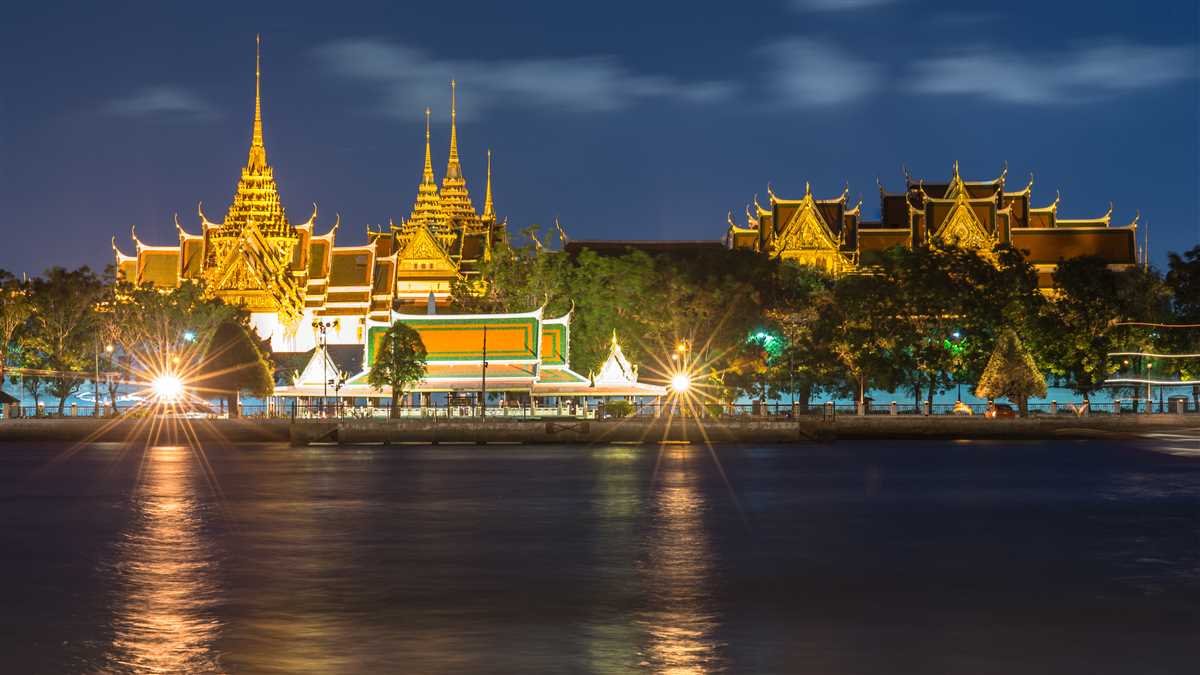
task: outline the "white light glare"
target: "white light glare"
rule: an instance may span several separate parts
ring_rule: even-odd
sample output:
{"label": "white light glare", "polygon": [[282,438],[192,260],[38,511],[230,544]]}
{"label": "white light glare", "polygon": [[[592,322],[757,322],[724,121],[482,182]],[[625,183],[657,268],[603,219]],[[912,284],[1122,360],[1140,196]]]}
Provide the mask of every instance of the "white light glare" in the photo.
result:
{"label": "white light glare", "polygon": [[691,379],[686,373],[678,373],[672,377],[671,384],[671,389],[677,393],[683,393],[689,390],[691,385]]}
{"label": "white light glare", "polygon": [[179,399],[183,393],[183,383],[177,376],[171,375],[162,375],[153,380],[152,384],[152,388],[156,398],[161,401],[174,401]]}

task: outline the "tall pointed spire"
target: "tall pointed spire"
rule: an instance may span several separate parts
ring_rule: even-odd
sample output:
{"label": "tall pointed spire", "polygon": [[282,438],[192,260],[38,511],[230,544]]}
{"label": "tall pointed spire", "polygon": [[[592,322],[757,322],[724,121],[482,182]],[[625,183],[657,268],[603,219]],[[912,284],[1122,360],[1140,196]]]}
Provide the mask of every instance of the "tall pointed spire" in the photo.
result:
{"label": "tall pointed spire", "polygon": [[458,149],[457,136],[456,81],[451,80],[451,133],[448,163],[446,173],[443,179],[440,193],[441,203],[448,225],[455,229],[478,224],[478,216],[471,201],[461,167]]}
{"label": "tall pointed spire", "polygon": [[485,199],[482,216],[483,221],[495,221],[492,187],[492,152],[490,148],[487,153],[487,177]]}
{"label": "tall pointed spire", "polygon": [[263,135],[261,105],[261,36],[256,34],[256,72],[255,107],[251,145],[248,162],[248,168],[260,169],[265,167],[267,163]]}
{"label": "tall pointed spire", "polygon": [[426,107],[425,114],[425,152],[422,178],[418,188],[418,193],[408,220],[408,224],[422,226],[440,226],[445,219],[442,208],[437,185],[432,166],[430,143],[430,110]]}
{"label": "tall pointed spire", "polygon": [[240,232],[249,222],[253,222],[267,236],[283,236],[292,231],[281,204],[272,169],[268,164],[263,139],[261,102],[261,36],[256,36],[256,67],[255,106],[251,144],[247,164],[242,170],[232,203],[226,213],[222,226],[226,230]]}
{"label": "tall pointed spire", "polygon": [[422,184],[426,183],[436,185],[432,167],[430,139],[430,118],[431,110],[426,107],[425,114],[425,153],[424,166],[422,178]]}
{"label": "tall pointed spire", "polygon": [[451,80],[451,91],[452,95],[451,106],[451,131],[449,153],[446,178],[461,178],[461,168],[458,151],[456,125],[456,84],[455,80]]}

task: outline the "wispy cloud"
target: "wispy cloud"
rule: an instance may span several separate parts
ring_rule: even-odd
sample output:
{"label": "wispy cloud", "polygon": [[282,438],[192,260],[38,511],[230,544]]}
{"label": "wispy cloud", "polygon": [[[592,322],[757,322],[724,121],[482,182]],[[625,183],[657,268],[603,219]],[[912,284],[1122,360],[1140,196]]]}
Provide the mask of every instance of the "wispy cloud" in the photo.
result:
{"label": "wispy cloud", "polygon": [[522,106],[580,112],[603,112],[617,110],[649,99],[674,99],[694,103],[707,103],[727,99],[735,91],[732,84],[721,81],[684,81],[666,76],[632,72],[614,58],[602,56],[557,59],[475,60],[438,59],[424,50],[377,39],[341,39],[318,48],[316,54],[321,65],[335,75],[378,87],[381,95],[380,111],[408,118],[425,105],[446,100],[448,80],[458,79],[462,96],[459,115],[468,116],[485,108],[499,106]]}
{"label": "wispy cloud", "polygon": [[796,107],[810,107],[831,106],[855,101],[875,91],[881,85],[881,70],[878,65],[859,58],[828,41],[812,38],[797,37],[778,41],[761,48],[760,53],[769,63],[769,78],[767,85],[782,94],[784,103]]}
{"label": "wispy cloud", "polygon": [[870,8],[893,3],[897,0],[790,0],[789,4],[794,10],[805,12],[819,12],[852,11]]}
{"label": "wispy cloud", "polygon": [[945,56],[917,61],[913,67],[913,80],[916,91],[937,94],[976,96],[1013,104],[1060,104],[1091,101],[1133,91],[1155,88],[1197,76],[1197,53],[1195,47],[1138,45],[1115,41],[1106,41],[1059,53],[1026,54],[1000,50],[972,48]]}
{"label": "wispy cloud", "polygon": [[124,97],[113,99],[106,104],[105,109],[110,114],[128,117],[144,117],[163,116],[190,117],[201,119],[216,117],[217,111],[208,102],[187,89],[172,85],[157,85],[143,88]]}

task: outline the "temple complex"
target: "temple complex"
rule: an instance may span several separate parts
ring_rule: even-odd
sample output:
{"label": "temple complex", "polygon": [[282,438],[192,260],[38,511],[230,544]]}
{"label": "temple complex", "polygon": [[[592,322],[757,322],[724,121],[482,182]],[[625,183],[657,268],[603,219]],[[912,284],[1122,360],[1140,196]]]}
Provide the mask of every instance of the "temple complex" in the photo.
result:
{"label": "temple complex", "polygon": [[263,135],[261,83],[261,48],[256,57],[255,104],[249,155],[224,218],[215,223],[198,207],[199,233],[188,232],[175,217],[179,243],[166,246],[147,245],[131,232],[136,253],[126,256],[112,239],[119,276],[130,282],[169,289],[189,280],[202,281],[208,293],[249,310],[256,330],[278,352],[307,352],[317,345],[318,321],[326,323],[326,340],[333,344],[363,344],[369,323],[384,320],[396,309],[445,305],[454,282],[472,280],[481,261],[489,258],[492,246],[505,237],[506,222],[497,220],[492,195],[490,150],[488,154],[488,173],[482,214],[475,210],[459,158],[455,84],[451,82],[451,116],[449,158],[440,189],[433,174],[428,109],[426,113],[424,166],[409,217],[368,232],[366,245],[337,247],[335,240],[340,218],[318,235],[316,205],[305,223],[291,223],[282,205],[273,167],[268,164]]}
{"label": "temple complex", "polygon": [[907,175],[904,191],[891,194],[880,184],[880,218],[876,222],[861,219],[861,201],[851,207],[848,202],[849,186],[835,199],[816,199],[807,183],[802,197],[795,199],[780,198],[768,186],[769,208],[765,208],[756,201],[746,208],[745,224],[737,224],[730,213],[725,243],[729,248],[753,250],[785,260],[820,268],[836,276],[869,267],[882,251],[893,246],[914,246],[934,242],[954,243],[962,247],[990,252],[996,245],[1012,245],[1037,269],[1040,288],[1052,288],[1054,271],[1061,260],[1082,256],[1099,256],[1115,267],[1137,265],[1137,218],[1123,226],[1111,225],[1112,206],[1102,217],[1070,219],[1058,217],[1059,197],[1046,206],[1036,207],[1031,203],[1032,175],[1023,189],[1006,191],[1007,168],[994,180],[964,181],[955,162],[949,182],[930,184]]}

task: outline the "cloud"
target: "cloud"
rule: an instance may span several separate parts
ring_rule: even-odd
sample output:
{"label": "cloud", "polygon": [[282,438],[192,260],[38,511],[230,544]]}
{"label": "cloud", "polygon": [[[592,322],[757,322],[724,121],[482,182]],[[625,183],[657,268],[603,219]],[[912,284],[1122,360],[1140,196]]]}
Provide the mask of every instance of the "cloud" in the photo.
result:
{"label": "cloud", "polygon": [[519,105],[575,112],[607,112],[621,109],[642,101],[654,99],[671,99],[695,103],[708,103],[723,100],[732,95],[734,88],[730,83],[719,81],[687,82],[664,76],[634,73],[611,57],[598,56],[557,59],[473,60],[438,59],[423,50],[382,40],[368,38],[339,40],[316,49],[317,59],[326,70],[338,76],[379,87],[382,92],[381,109],[384,113],[407,117],[431,102],[446,100],[449,79],[456,79],[460,86],[459,116],[468,117],[484,108]]}
{"label": "cloud", "polygon": [[978,48],[965,49],[955,54],[918,61],[914,64],[912,80],[917,91],[926,93],[973,96],[1014,104],[1060,104],[1091,101],[1133,91],[1155,88],[1197,76],[1195,47],[1186,46],[1156,46],[1107,41],[1055,54],[1027,54]]}
{"label": "cloud", "polygon": [[897,0],[790,0],[790,6],[797,11],[806,12],[820,12],[853,11],[890,4]]}
{"label": "cloud", "polygon": [[858,58],[830,42],[818,39],[797,37],[778,41],[761,48],[760,53],[770,63],[767,87],[781,94],[783,102],[794,107],[825,107],[852,102],[869,95],[881,85],[881,69],[875,64]]}
{"label": "cloud", "polygon": [[210,118],[216,116],[216,111],[209,103],[190,91],[181,87],[170,85],[159,85],[145,87],[125,97],[114,99],[106,103],[105,110],[111,114],[128,117],[174,116],[179,117]]}

